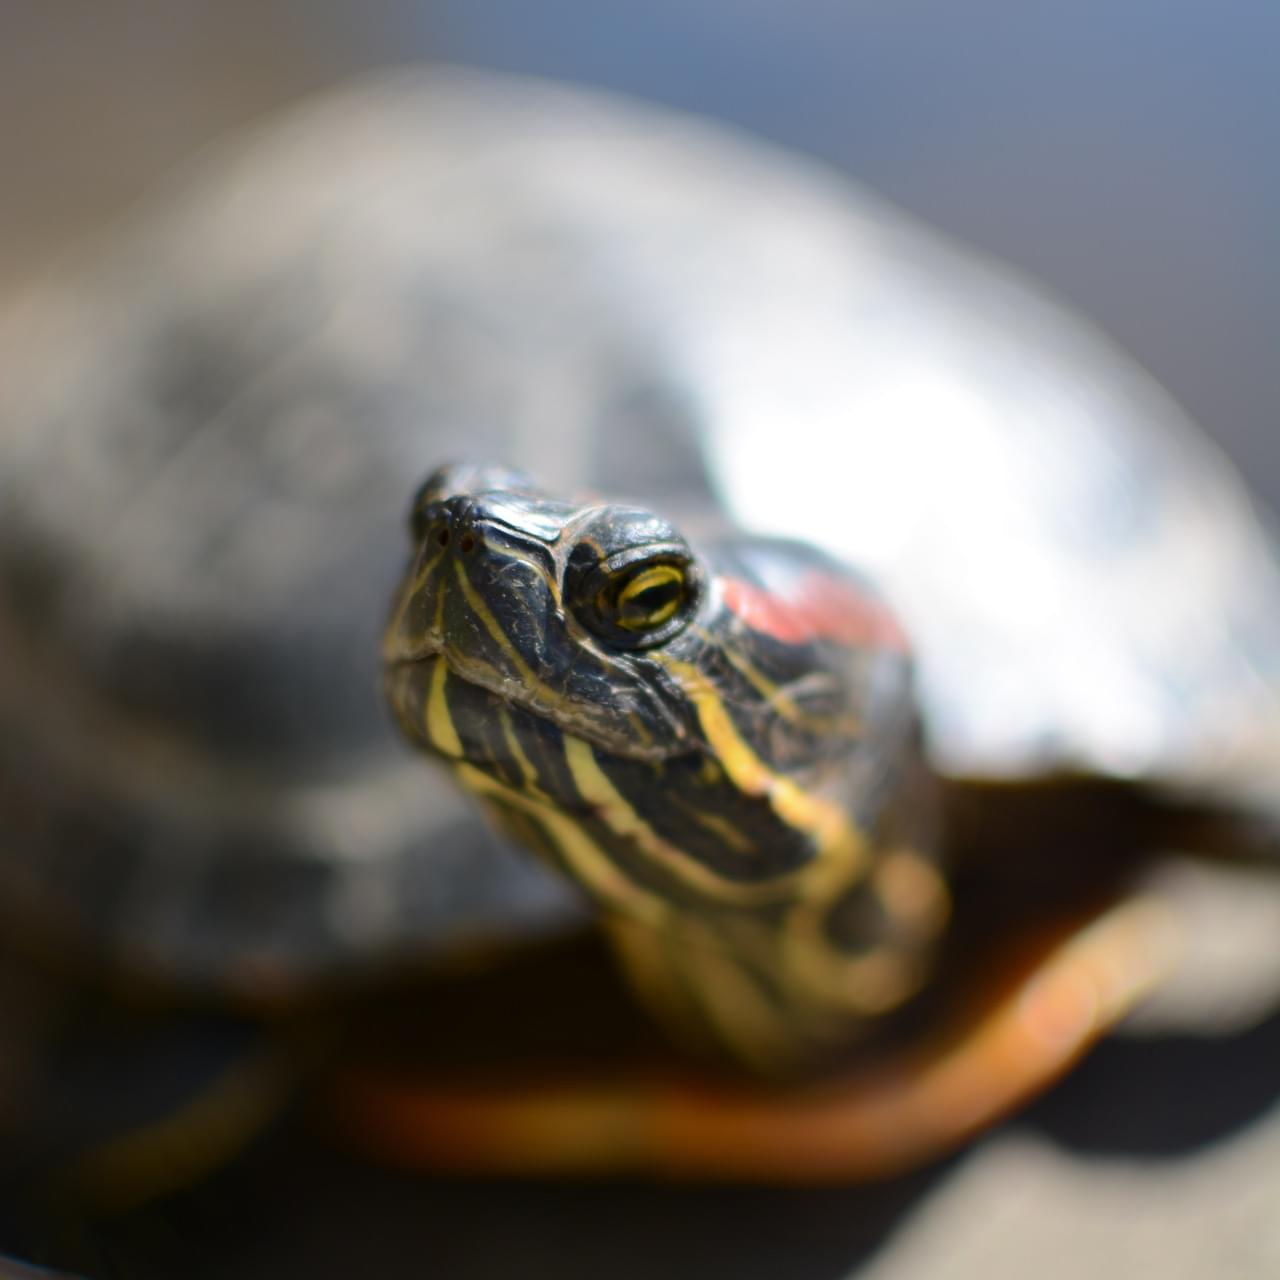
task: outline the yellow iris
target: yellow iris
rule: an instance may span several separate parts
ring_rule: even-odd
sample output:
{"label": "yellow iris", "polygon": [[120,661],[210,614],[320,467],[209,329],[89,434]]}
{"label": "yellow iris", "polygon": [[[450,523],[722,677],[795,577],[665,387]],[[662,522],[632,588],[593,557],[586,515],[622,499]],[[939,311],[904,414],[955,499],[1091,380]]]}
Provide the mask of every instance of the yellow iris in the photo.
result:
{"label": "yellow iris", "polygon": [[674,616],[683,602],[685,593],[685,578],[681,567],[671,564],[659,564],[645,568],[626,581],[616,595],[614,610],[617,624],[629,630],[637,631],[650,630],[662,625]]}

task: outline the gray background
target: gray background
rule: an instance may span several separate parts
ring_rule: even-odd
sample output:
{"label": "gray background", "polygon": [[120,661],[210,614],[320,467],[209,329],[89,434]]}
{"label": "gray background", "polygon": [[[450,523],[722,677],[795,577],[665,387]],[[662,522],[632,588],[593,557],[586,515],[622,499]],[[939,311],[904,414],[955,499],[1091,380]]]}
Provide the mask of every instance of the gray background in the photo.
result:
{"label": "gray background", "polygon": [[584,0],[222,0],[2,0],[0,21],[0,282],[28,270],[59,243],[116,210],[173,160],[241,120],[358,68],[419,57],[443,57],[604,85],[728,119],[842,165],[940,226],[1033,272],[1139,356],[1237,455],[1275,502],[1280,496],[1272,444],[1280,401],[1280,74],[1280,8],[1264,0],[1065,0],[1028,4],[986,0],[651,0],[641,7]]}
{"label": "gray background", "polygon": [[[592,0],[381,0],[344,4],[323,0],[0,0],[0,288],[17,286],[70,241],[114,216],[164,168],[238,122],[359,68],[419,57],[444,57],[603,85],[719,116],[833,161],[935,223],[1037,275],[1136,354],[1242,462],[1257,487],[1280,505],[1280,245],[1280,75],[1280,5],[1219,0],[1081,0],[1001,4],[986,0],[651,0],[643,6],[606,6]],[[1280,1126],[1273,1106],[1280,1069],[1280,1022],[1220,1019],[1209,1035],[1178,1017],[1110,1045],[1028,1116],[962,1158],[903,1182],[869,1190],[783,1193],[710,1189],[429,1184],[351,1166],[321,1150],[301,1164],[268,1148],[234,1179],[156,1222],[120,1228],[120,1250],[146,1274],[193,1273],[192,1240],[210,1274],[283,1277],[288,1256],[312,1274],[774,1277],[893,1277],[1272,1276],[1280,1274]],[[1227,884],[1203,928],[1230,990],[1261,968],[1276,974],[1280,903]]]}

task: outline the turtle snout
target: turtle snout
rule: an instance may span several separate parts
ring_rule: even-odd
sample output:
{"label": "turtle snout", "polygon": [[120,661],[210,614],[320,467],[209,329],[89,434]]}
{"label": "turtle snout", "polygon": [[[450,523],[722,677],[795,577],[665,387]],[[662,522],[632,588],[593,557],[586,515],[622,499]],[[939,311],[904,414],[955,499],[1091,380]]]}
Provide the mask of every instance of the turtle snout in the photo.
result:
{"label": "turtle snout", "polygon": [[487,668],[503,680],[519,680],[522,669],[541,670],[546,662],[547,633],[554,621],[555,565],[550,548],[537,537],[530,537],[513,528],[483,495],[460,494],[440,497],[421,505],[415,514],[418,548],[408,576],[402,587],[384,645],[384,659],[397,663],[443,654],[459,669]]}
{"label": "turtle snout", "polygon": [[430,555],[443,551],[449,554],[471,555],[484,544],[483,516],[475,500],[468,496],[457,496],[430,505],[423,514],[425,551]]}

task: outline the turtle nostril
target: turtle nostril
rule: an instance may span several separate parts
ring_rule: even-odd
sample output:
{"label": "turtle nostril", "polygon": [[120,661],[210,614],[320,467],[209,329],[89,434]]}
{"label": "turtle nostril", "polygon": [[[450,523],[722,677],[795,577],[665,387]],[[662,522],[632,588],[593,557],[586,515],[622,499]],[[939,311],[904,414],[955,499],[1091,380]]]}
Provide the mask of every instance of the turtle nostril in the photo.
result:
{"label": "turtle nostril", "polygon": [[469,532],[460,537],[459,546],[462,553],[468,554],[474,550],[476,544],[476,540],[473,534]]}
{"label": "turtle nostril", "polygon": [[438,543],[441,547],[447,547],[450,541],[450,532],[448,528],[441,528],[437,534],[436,539]]}

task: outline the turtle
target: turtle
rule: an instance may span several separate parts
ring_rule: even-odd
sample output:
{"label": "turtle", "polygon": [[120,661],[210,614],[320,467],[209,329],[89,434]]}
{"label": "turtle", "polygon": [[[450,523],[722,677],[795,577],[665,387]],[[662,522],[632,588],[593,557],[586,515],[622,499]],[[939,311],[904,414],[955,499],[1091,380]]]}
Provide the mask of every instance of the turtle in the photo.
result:
{"label": "turtle", "polygon": [[[100,1185],[151,1195],[175,1172],[195,1176],[260,1121],[315,1027],[344,1028],[324,1057],[326,1104],[344,1134],[387,1160],[536,1173],[632,1169],[770,1181],[878,1177],[947,1149],[1051,1080],[1158,978],[1168,962],[1169,915],[1127,889],[1130,869],[1171,844],[1272,861],[1280,714],[1280,575],[1268,531],[1237,475],[1165,394],[1097,335],[1007,271],[974,258],[822,167],[701,121],[552,84],[435,67],[375,78],[303,106],[176,179],[150,205],[26,299],[11,319],[0,399],[0,909],[21,981],[53,993],[5,1007],[11,1055],[65,1112],[54,1044],[88,1004],[184,1037],[188,1010],[266,1032],[267,1056],[201,1069],[195,1105],[176,1069],[148,1114],[159,1148],[126,1136],[88,1152]],[[425,1039],[447,1057],[438,992],[508,984],[522,1007],[600,969],[600,923],[638,991],[680,1048],[598,1076],[436,1077],[366,1050],[368,993],[394,987],[396,1018],[430,986]],[[232,1096],[212,1142],[201,1099]]]}

